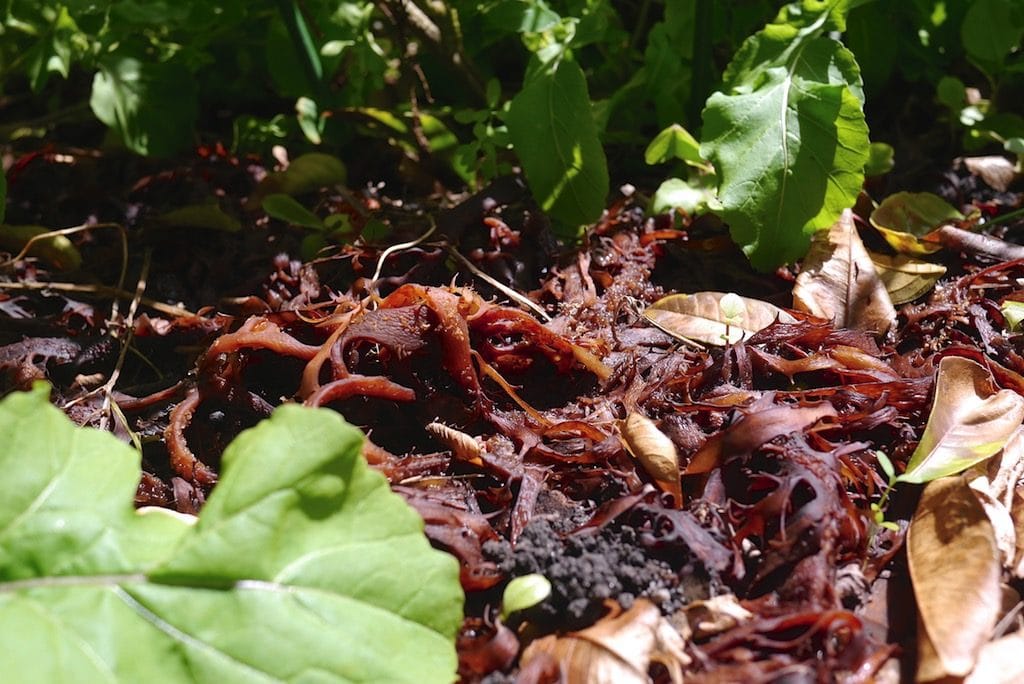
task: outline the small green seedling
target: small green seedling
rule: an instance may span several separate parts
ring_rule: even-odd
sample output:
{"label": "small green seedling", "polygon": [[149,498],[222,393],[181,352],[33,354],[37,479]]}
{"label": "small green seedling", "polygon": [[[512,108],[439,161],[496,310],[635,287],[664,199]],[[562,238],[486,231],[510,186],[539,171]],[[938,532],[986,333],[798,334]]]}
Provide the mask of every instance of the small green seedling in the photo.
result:
{"label": "small green seedling", "polygon": [[541,574],[534,573],[515,578],[508,583],[503,594],[502,607],[502,619],[507,620],[511,614],[536,606],[547,598],[551,593],[552,589],[550,581]]}

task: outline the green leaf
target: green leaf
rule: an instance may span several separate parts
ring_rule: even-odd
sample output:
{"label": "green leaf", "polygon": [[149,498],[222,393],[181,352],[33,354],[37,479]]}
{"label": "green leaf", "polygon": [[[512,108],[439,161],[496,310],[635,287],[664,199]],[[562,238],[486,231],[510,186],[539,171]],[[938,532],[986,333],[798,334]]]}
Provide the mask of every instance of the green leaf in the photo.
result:
{"label": "green leaf", "polygon": [[938,82],[936,86],[936,91],[939,101],[955,112],[959,112],[962,109],[966,99],[966,89],[964,84],[960,79],[950,76],[943,76]]}
{"label": "green leaf", "polygon": [[506,120],[514,148],[521,162],[530,188],[539,205],[556,220],[574,227],[596,220],[603,210],[609,187],[609,180],[606,159],[592,114],[584,74],[577,63],[564,58],[557,67],[540,69],[512,101]]}
{"label": "green leaf", "polygon": [[515,578],[509,582],[503,593],[502,604],[502,614],[505,619],[513,613],[530,608],[542,602],[551,594],[552,586],[549,580],[542,574],[533,573]]}
{"label": "green leaf", "polygon": [[238,219],[226,213],[215,200],[211,202],[189,205],[161,214],[153,219],[156,223],[171,227],[184,228],[191,228],[229,232],[237,232],[242,228]]}
{"label": "green leaf", "polygon": [[142,155],[169,156],[179,151],[189,143],[198,111],[196,81],[185,67],[175,62],[147,63],[134,58],[115,53],[100,62],[100,69],[94,77],[90,102],[93,112],[103,123],[117,131],[129,149]]}
{"label": "green leaf", "polygon": [[969,56],[990,75],[997,73],[1002,70],[1004,60],[1011,49],[1018,45],[1024,30],[1024,9],[1017,0],[973,0],[967,9],[961,29],[963,44]]}
{"label": "green leaf", "polygon": [[1010,332],[1019,332],[1021,329],[1021,324],[1024,323],[1024,302],[1010,300],[1006,300],[1001,304],[1000,309]]}
{"label": "green leaf", "polygon": [[677,159],[681,160],[696,166],[703,166],[707,163],[700,155],[700,143],[684,128],[677,124],[673,124],[659,133],[646,149],[645,154],[645,160],[648,165],[654,165]]}
{"label": "green leaf", "polygon": [[895,167],[895,153],[893,147],[886,143],[876,142],[872,142],[869,149],[869,157],[864,169],[864,173],[866,177],[880,176],[890,172]]}
{"label": "green leaf", "polygon": [[895,469],[893,463],[884,452],[875,450],[875,453],[877,462],[885,474],[889,482],[893,481],[895,477]]}
{"label": "green leaf", "polygon": [[[1007,139],[1004,143],[1004,148],[1006,151],[1018,156],[1024,155],[1024,138],[1018,137],[1014,137]],[[2,220],[2,214],[0,214],[0,220]]]}
{"label": "green leaf", "polygon": [[901,253],[922,256],[933,253],[942,248],[939,243],[921,240],[930,233],[945,224],[962,221],[966,218],[957,209],[941,198],[931,193],[898,192],[886,197],[878,207],[873,210],[870,216],[870,222],[894,249]]}
{"label": "green leaf", "polygon": [[319,115],[316,103],[312,100],[306,97],[299,97],[295,106],[298,121],[300,128],[308,141],[315,145],[321,144],[324,121]]}
{"label": "green leaf", "polygon": [[272,217],[294,225],[320,230],[324,227],[322,220],[290,196],[282,193],[274,193],[263,198],[261,205],[265,212]]}
{"label": "green leaf", "polygon": [[1024,398],[1008,389],[995,391],[990,372],[978,363],[962,357],[948,356],[939,361],[932,409],[921,440],[911,457],[903,474],[896,481],[920,484],[960,472],[992,456],[1002,448],[1024,419]]}
{"label": "green leaf", "polygon": [[693,186],[684,180],[676,178],[670,178],[662,183],[653,196],[650,207],[650,214],[655,215],[663,214],[678,208],[682,209],[689,214],[693,214],[707,207],[709,201],[713,199],[713,195],[709,190]]}
{"label": "green leaf", "polygon": [[131,508],[141,465],[139,454],[103,431],[78,428],[48,402],[45,387],[15,394],[0,402],[0,629],[0,639],[19,648],[4,650],[4,676],[11,681],[160,682],[400,681],[450,682],[457,668],[453,640],[461,620],[462,597],[456,560],[429,547],[419,518],[360,457],[362,435],[333,412],[290,405],[278,409],[270,419],[241,434],[224,452],[222,477],[194,526],[162,510],[142,515]]}
{"label": "green leaf", "polygon": [[832,225],[844,209],[853,205],[861,186],[869,147],[868,132],[863,113],[860,74],[852,54],[824,32],[839,23],[843,2],[803,4],[812,7],[801,15],[800,26],[774,23],[745,41],[724,74],[722,90],[712,95],[704,110],[702,155],[713,163],[720,177],[719,197],[733,237],[757,268],[767,270],[796,259],[806,253],[811,235]]}

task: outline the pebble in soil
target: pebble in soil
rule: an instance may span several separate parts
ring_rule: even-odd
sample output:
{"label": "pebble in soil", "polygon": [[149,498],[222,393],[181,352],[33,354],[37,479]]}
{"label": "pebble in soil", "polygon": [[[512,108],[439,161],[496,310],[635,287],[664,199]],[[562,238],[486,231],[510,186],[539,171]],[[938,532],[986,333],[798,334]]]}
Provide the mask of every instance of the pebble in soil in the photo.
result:
{"label": "pebble in soil", "polygon": [[543,574],[552,584],[552,592],[548,598],[522,616],[544,631],[577,630],[593,624],[607,611],[605,600],[612,599],[627,610],[636,598],[645,597],[659,606],[663,613],[670,614],[691,601],[708,597],[708,581],[684,553],[677,558],[656,558],[639,543],[637,530],[629,526],[607,527],[593,535],[562,535],[557,529],[559,522],[536,517],[526,528],[514,548],[505,540],[485,543],[484,552],[511,578],[533,573]]}

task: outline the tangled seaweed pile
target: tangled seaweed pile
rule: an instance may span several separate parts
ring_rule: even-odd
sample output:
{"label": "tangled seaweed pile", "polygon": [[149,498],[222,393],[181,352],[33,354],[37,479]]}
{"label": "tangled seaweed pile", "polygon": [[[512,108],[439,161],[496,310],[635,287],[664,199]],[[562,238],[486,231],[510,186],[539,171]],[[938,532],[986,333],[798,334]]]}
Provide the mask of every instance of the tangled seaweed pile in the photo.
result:
{"label": "tangled seaweed pile", "polygon": [[[888,660],[912,647],[913,625],[891,617],[911,599],[898,589],[906,574],[900,554],[914,491],[900,492],[891,510],[894,528],[876,526],[870,507],[886,483],[875,452],[882,449],[900,469],[917,445],[927,418],[937,363],[947,355],[983,362],[1001,386],[1024,395],[1024,339],[1007,331],[999,303],[1023,296],[1024,260],[981,266],[967,260],[923,302],[905,306],[886,341],[798,312],[733,345],[704,349],[685,345],[647,322],[638,311],[674,288],[702,289],[698,279],[724,276],[685,270],[717,238],[713,225],[674,230],[623,200],[590,232],[585,247],[550,263],[531,212],[473,199],[455,261],[451,232],[395,251],[352,245],[331,257],[305,264],[279,254],[258,290],[198,314],[173,316],[150,309],[132,322],[132,346],[140,359],[128,359],[124,373],[137,387],[110,395],[122,417],[113,429],[140,440],[146,469],[136,503],[196,512],[217,480],[219,453],[234,436],[287,400],[334,408],[366,433],[365,457],[424,518],[429,539],[460,559],[467,618],[458,645],[465,681],[556,681],[560,662],[550,651],[533,647],[547,634],[568,632],[655,606],[678,627],[690,615],[689,640],[656,654],[655,677],[684,672],[688,681],[870,680]],[[0,294],[6,325],[0,355],[4,391],[46,376],[56,387],[57,400],[81,423],[97,422],[99,395],[88,392],[90,373],[108,374],[119,347],[92,306],[66,296],[31,291]],[[665,494],[623,444],[622,421],[633,414],[648,418],[675,446],[683,473],[679,495]],[[553,591],[543,603],[502,622],[495,613],[506,581],[531,572],[547,576]],[[747,274],[737,291],[785,294],[785,277]],[[532,278],[542,286],[529,294],[529,310],[508,293]],[[490,274],[478,288],[448,284],[461,269],[464,280]],[[715,620],[691,620],[694,605],[714,613]],[[734,611],[707,608],[732,594]],[[160,379],[144,384],[147,363],[160,369]],[[40,275],[24,263],[16,279],[31,280]]]}

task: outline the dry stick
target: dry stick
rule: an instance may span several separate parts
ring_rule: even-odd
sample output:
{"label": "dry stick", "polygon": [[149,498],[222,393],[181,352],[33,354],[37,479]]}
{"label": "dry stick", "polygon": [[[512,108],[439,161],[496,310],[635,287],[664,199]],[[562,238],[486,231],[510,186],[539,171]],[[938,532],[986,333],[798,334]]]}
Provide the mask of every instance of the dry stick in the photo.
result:
{"label": "dry stick", "polygon": [[[95,224],[83,224],[78,226],[50,231],[30,238],[19,253],[0,265],[0,269],[11,265],[25,257],[36,242],[59,236],[65,236],[89,230],[107,228],[114,228],[118,229],[121,242],[122,262],[117,285],[118,290],[123,289],[127,273],[128,253],[127,233],[123,225],[116,223],[97,223]],[[112,319],[116,317],[118,309],[118,302],[116,298],[112,301],[111,315]]]}
{"label": "dry stick", "polygon": [[965,252],[977,256],[985,256],[1001,261],[1012,261],[1024,258],[1024,246],[1018,245],[984,234],[975,233],[950,226],[944,226],[935,231],[938,239],[945,247]]}
{"label": "dry stick", "polygon": [[428,217],[431,224],[429,229],[422,235],[414,240],[408,242],[395,244],[389,247],[382,252],[378,260],[370,285],[371,290],[376,294],[376,286],[379,279],[385,262],[388,257],[397,252],[415,247],[423,242],[433,234],[437,228],[437,226],[432,217]]}
{"label": "dry stick", "polygon": [[[124,337],[115,366],[108,380],[101,388],[104,396],[101,406],[100,429],[105,430],[107,426],[107,418],[110,413],[111,399],[113,391],[121,373],[128,350],[133,338],[134,330],[134,318],[147,283],[151,260],[152,251],[148,248],[144,255],[139,277],[134,294],[124,321]],[[118,409],[117,414],[123,419],[125,429],[132,435],[130,427],[124,419],[123,415]]]}
{"label": "dry stick", "polygon": [[[83,285],[71,283],[51,282],[24,282],[20,283],[0,283],[0,289],[36,291],[49,290],[60,292],[69,292],[132,300],[134,294],[118,287],[99,285]],[[194,313],[184,308],[164,303],[142,296],[138,301],[143,305],[165,314],[177,317],[194,316]]]}
{"label": "dry stick", "polygon": [[477,267],[453,247],[446,246],[447,252],[475,275],[491,285],[519,304],[531,310],[546,322],[551,322],[551,318],[544,309],[524,296],[492,277]]}

